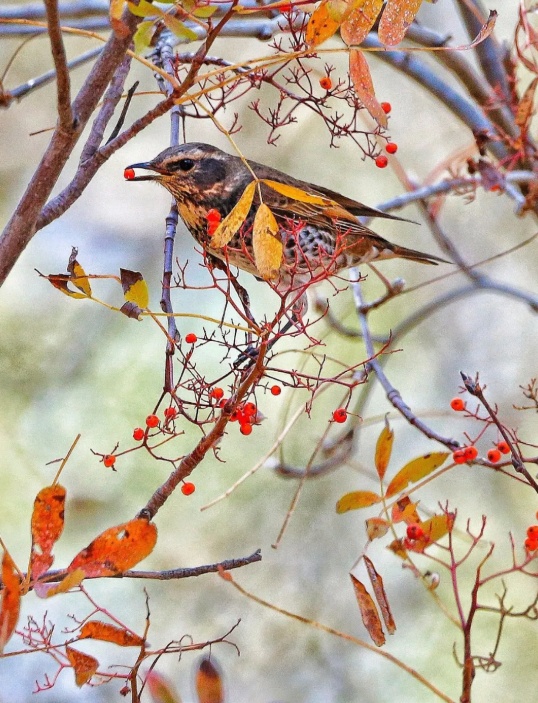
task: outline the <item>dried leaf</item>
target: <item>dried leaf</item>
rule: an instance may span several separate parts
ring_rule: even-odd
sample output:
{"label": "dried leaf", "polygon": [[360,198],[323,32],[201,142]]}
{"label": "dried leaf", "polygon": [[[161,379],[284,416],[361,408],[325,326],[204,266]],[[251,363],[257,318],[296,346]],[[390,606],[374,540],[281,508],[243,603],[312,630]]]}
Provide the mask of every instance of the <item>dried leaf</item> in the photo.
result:
{"label": "dried leaf", "polygon": [[70,275],[70,279],[74,286],[83,292],[86,296],[91,297],[92,293],[91,286],[88,278],[83,268],[73,256],[71,256],[68,265],[67,269]]}
{"label": "dried leaf", "polygon": [[143,311],[134,303],[130,302],[126,302],[120,307],[120,312],[129,318],[135,319],[141,322],[142,316]]}
{"label": "dried leaf", "polygon": [[404,466],[396,475],[392,480],[387,488],[386,494],[388,497],[400,492],[406,488],[410,483],[414,483],[428,475],[443,464],[449,455],[447,452],[434,452],[415,459]]}
{"label": "dried leaf", "polygon": [[1,592],[0,623],[0,655],[3,653],[5,646],[13,634],[19,618],[21,593],[20,590],[20,577],[16,566],[8,552],[6,550],[3,555],[1,573],[3,588]]}
{"label": "dried leaf", "polygon": [[69,572],[79,568],[83,570],[87,577],[104,576],[110,576],[122,573],[131,568],[150,554],[155,545],[157,537],[157,529],[155,525],[142,518],[136,518],[128,522],[111,528],[105,531],[94,540],[73,559],[67,570]]}
{"label": "dried leaf", "polygon": [[366,507],[376,504],[382,500],[381,496],[373,492],[367,491],[355,491],[344,495],[343,497],[339,499],[336,505],[336,512],[340,514],[352,510],[360,509]]}
{"label": "dried leaf", "polygon": [[200,662],[196,673],[195,686],[199,703],[223,703],[224,699],[224,693],[222,679],[222,675],[212,659],[205,657]]}
{"label": "dried leaf", "polygon": [[402,521],[407,524],[420,523],[421,521],[416,508],[418,504],[412,502],[408,496],[403,496],[395,502],[392,508],[392,512],[391,516],[394,523],[397,523]]}
{"label": "dried leaf", "polygon": [[153,669],[146,675],[146,683],[149,689],[153,703],[181,703],[181,701],[174,691],[171,684],[164,676]]}
{"label": "dried leaf", "polygon": [[382,518],[373,517],[366,520],[366,530],[368,538],[371,541],[375,539],[383,537],[388,531],[390,527],[390,523],[386,520]]}
{"label": "dried leaf", "polygon": [[125,300],[128,302],[133,303],[141,309],[147,308],[149,303],[149,293],[147,284],[140,272],[132,271],[120,268],[120,278]]}
{"label": "dried leaf", "polygon": [[111,642],[123,647],[134,646],[140,646],[144,644],[144,639],[139,636],[124,629],[108,623],[90,620],[84,623],[80,630],[80,639],[89,638],[104,641]]}
{"label": "dried leaf", "polygon": [[54,560],[52,553],[53,546],[62,534],[64,523],[64,510],[66,494],[65,488],[58,483],[40,490],[35,499],[31,522],[32,545],[31,550],[30,568],[32,581],[37,579],[50,568]]}
{"label": "dried leaf", "polygon": [[386,595],[382,578],[376,570],[372,561],[364,554],[364,561],[374,592],[378,604],[387,630],[389,634],[394,634],[396,627],[390,608]]}
{"label": "dried leaf", "polygon": [[68,659],[74,670],[76,686],[81,687],[87,683],[96,672],[98,668],[99,664],[98,660],[93,657],[66,645],[66,654]]}
{"label": "dried leaf", "polygon": [[515,120],[518,127],[523,131],[527,131],[530,120],[534,112],[534,101],[537,85],[538,87],[538,77],[535,77],[524,93],[517,106]]}
{"label": "dried leaf", "polygon": [[231,211],[219,224],[211,238],[211,246],[215,248],[220,248],[225,246],[233,237],[244,222],[250,210],[253,200],[256,186],[256,182],[252,181],[245,189],[239,200]]}
{"label": "dried leaf", "polygon": [[78,299],[86,299],[87,295],[79,292],[73,291],[68,288],[68,284],[71,280],[69,275],[63,274],[52,274],[45,277],[52,285],[66,295],[73,298]]}
{"label": "dried leaf", "polygon": [[305,37],[307,45],[311,47],[317,46],[325,41],[335,34],[341,23],[341,21],[334,19],[329,12],[329,2],[327,0],[320,4],[312,14],[307,25]]}
{"label": "dried leaf", "polygon": [[361,614],[362,620],[373,642],[379,647],[385,643],[385,638],[377,609],[373,600],[363,584],[351,574],[350,575]]}
{"label": "dried leaf", "polygon": [[252,238],[255,264],[260,276],[265,279],[272,279],[277,275],[282,261],[283,251],[283,246],[278,234],[279,229],[278,224],[273,214],[268,206],[262,202],[256,213],[254,221]]}
{"label": "dried leaf", "polygon": [[451,47],[452,50],[467,50],[475,47],[482,42],[491,35],[495,26],[496,21],[498,14],[496,10],[490,10],[488,18],[486,22],[481,28],[478,34],[473,41],[469,45],[465,45],[457,47]]}
{"label": "dried leaf", "polygon": [[419,10],[423,0],[388,0],[379,24],[378,33],[379,40],[384,44],[388,46],[393,46],[400,43]]}
{"label": "dried leaf", "polygon": [[402,559],[407,559],[407,551],[403,544],[403,539],[395,539],[388,547],[394,554],[398,556]]}
{"label": "dried leaf", "polygon": [[337,206],[337,204],[331,200],[317,195],[311,194],[297,187],[276,181],[265,179],[259,181],[282,195],[300,202],[322,206],[327,206],[332,205]]}
{"label": "dried leaf", "polygon": [[379,436],[376,446],[375,457],[375,466],[380,480],[383,480],[391,456],[394,434],[390,427],[387,417],[385,419],[385,425]]}
{"label": "dried leaf", "polygon": [[355,5],[341,26],[341,35],[344,42],[348,45],[359,45],[366,37],[373,26],[380,11],[383,5],[384,0],[365,0]]}
{"label": "dried leaf", "polygon": [[381,127],[386,128],[388,124],[387,117],[376,98],[373,84],[367,62],[362,52],[358,50],[351,50],[349,54],[349,70],[355,92],[372,117]]}

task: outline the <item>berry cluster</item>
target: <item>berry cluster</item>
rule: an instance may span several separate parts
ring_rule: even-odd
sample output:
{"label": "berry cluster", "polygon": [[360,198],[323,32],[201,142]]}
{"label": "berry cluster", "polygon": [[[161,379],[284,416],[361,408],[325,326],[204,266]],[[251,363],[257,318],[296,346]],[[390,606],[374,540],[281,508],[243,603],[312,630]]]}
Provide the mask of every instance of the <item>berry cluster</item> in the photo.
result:
{"label": "berry cluster", "polygon": [[[478,450],[473,444],[456,450],[453,454],[453,461],[457,464],[461,464],[472,461],[478,457]],[[501,459],[503,454],[510,454],[510,448],[507,442],[503,441],[499,441],[494,448],[488,449],[487,456],[488,461],[494,464],[498,463]],[[450,402],[450,407],[456,412],[461,412],[466,410],[466,405],[464,400],[460,397],[454,397]]]}
{"label": "berry cluster", "polygon": [[538,525],[531,525],[527,530],[527,537],[524,544],[526,550],[530,553],[535,552],[538,548]]}

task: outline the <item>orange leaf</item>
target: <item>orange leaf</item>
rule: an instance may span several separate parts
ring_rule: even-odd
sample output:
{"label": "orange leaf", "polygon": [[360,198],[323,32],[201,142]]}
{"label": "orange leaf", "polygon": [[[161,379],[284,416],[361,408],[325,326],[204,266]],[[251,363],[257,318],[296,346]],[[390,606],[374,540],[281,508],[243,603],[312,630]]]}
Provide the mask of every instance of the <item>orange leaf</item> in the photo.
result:
{"label": "orange leaf", "polygon": [[139,646],[144,644],[144,639],[135,634],[114,625],[97,621],[88,621],[80,628],[80,639],[89,638],[104,641],[111,642],[123,647],[130,646]]}
{"label": "orange leaf", "polygon": [[395,633],[396,627],[390,608],[386,595],[382,578],[376,570],[372,561],[364,554],[364,561],[374,592],[378,604],[386,627],[389,634]]}
{"label": "orange leaf", "polygon": [[376,98],[369,68],[365,58],[362,52],[358,50],[351,50],[349,56],[349,66],[350,74],[355,92],[372,117],[381,127],[386,128],[388,123],[387,117]]}
{"label": "orange leaf", "polygon": [[420,523],[421,520],[416,509],[417,505],[416,503],[411,502],[409,496],[403,496],[392,506],[392,521],[395,523],[403,521],[407,524]]}
{"label": "orange leaf", "polygon": [[151,670],[146,677],[146,683],[149,689],[153,703],[181,703],[180,698],[176,695],[170,682],[161,674],[154,670]]}
{"label": "orange leaf", "polygon": [[375,466],[380,480],[383,480],[391,456],[394,434],[389,425],[387,418],[385,418],[385,426],[381,432],[377,441],[375,455]]}
{"label": "orange leaf", "polygon": [[408,551],[423,552],[425,548],[436,542],[452,530],[455,518],[455,513],[445,513],[447,514],[436,515],[420,524],[424,532],[424,536],[411,544]]}
{"label": "orange leaf", "polygon": [[256,185],[256,181],[252,181],[245,189],[239,200],[230,212],[219,224],[211,238],[211,246],[217,248],[224,247],[233,237],[244,222],[250,210],[253,201]]}
{"label": "orange leaf", "polygon": [[348,45],[359,45],[366,37],[373,25],[383,5],[384,0],[364,0],[360,4],[355,6],[351,11],[341,26],[341,35],[344,42]]}
{"label": "orange leaf", "polygon": [[409,483],[414,483],[428,475],[441,466],[449,455],[447,452],[434,452],[415,459],[404,466],[396,475],[392,480],[387,488],[386,495],[391,496],[402,491],[407,487]]}
{"label": "orange leaf", "polygon": [[208,657],[204,657],[200,662],[197,668],[195,685],[199,703],[222,703],[224,700],[224,693],[221,673],[213,661]]}
{"label": "orange leaf", "polygon": [[2,564],[1,575],[3,586],[1,594],[0,623],[0,654],[2,654],[5,646],[13,634],[19,618],[21,593],[20,592],[20,577],[17,569],[9,553],[6,550],[3,555]]}
{"label": "orange leaf", "polygon": [[277,222],[272,212],[266,204],[262,203],[256,213],[254,221],[252,238],[255,264],[258,271],[262,278],[267,279],[273,278],[277,275],[282,261],[283,251],[283,244],[278,236],[279,228]]}
{"label": "orange leaf", "polygon": [[363,584],[351,574],[350,575],[361,614],[362,620],[370,636],[375,644],[379,647],[385,643],[385,638],[377,609],[373,600]]}
{"label": "orange leaf", "polygon": [[333,200],[309,193],[297,187],[287,184],[267,179],[259,181],[277,192],[285,196],[297,201],[315,205],[324,206],[333,205],[338,206]]}
{"label": "orange leaf", "polygon": [[354,510],[359,509],[373,505],[381,501],[381,496],[373,492],[367,491],[355,491],[344,495],[341,499],[339,499],[336,505],[336,511],[341,514],[350,510]]}
{"label": "orange leaf", "polygon": [[66,645],[66,655],[74,670],[76,686],[81,687],[90,680],[92,676],[96,673],[99,664],[98,660],[93,657]]}
{"label": "orange leaf", "polygon": [[388,547],[391,551],[402,559],[407,559],[407,553],[406,549],[403,545],[403,539],[395,539]]}
{"label": "orange leaf", "polygon": [[110,528],[101,534],[84,549],[76,555],[67,570],[71,572],[78,568],[82,569],[87,577],[110,576],[122,573],[131,568],[150,554],[155,545],[157,537],[157,529],[155,525],[142,518],[135,518],[129,522]]}
{"label": "orange leaf", "polygon": [[383,537],[388,531],[390,527],[390,523],[384,519],[375,517],[366,520],[366,530],[368,538],[371,541],[375,539]]}
{"label": "orange leaf", "polygon": [[413,21],[422,3],[422,0],[388,0],[379,24],[378,35],[380,41],[387,46],[393,46],[399,43],[403,38],[408,28]]}
{"label": "orange leaf", "polygon": [[66,494],[65,488],[57,483],[41,490],[35,498],[31,524],[32,542],[30,567],[31,577],[34,581],[50,568],[54,560],[52,553],[53,546],[62,534],[64,523],[64,509]]}
{"label": "orange leaf", "polygon": [[141,309],[147,308],[149,303],[149,293],[147,284],[140,272],[132,271],[120,268],[120,278],[125,300],[130,303],[133,303]]}
{"label": "orange leaf", "polygon": [[328,7],[328,0],[324,1],[318,7],[312,14],[307,25],[305,38],[307,45],[313,47],[319,45],[335,34],[342,22],[332,17]]}

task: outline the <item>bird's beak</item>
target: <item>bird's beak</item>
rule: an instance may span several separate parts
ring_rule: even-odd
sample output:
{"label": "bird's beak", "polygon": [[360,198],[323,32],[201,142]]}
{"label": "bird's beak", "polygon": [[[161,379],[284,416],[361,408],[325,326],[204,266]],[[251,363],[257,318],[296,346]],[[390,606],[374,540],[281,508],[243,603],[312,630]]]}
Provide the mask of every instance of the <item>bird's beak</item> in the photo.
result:
{"label": "bird's beak", "polygon": [[166,172],[156,167],[150,162],[143,162],[134,164],[133,164],[125,168],[124,172],[124,176],[126,180],[131,181],[141,181],[154,180],[158,179],[158,175],[146,175],[136,176],[133,169],[142,169],[154,171],[157,174],[163,174]]}

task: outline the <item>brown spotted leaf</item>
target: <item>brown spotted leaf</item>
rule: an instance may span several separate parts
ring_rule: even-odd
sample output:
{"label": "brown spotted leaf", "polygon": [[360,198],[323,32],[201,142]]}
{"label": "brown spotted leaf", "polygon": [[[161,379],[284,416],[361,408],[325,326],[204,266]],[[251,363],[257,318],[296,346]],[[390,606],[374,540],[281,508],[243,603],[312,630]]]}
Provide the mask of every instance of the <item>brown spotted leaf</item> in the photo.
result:
{"label": "brown spotted leaf", "polygon": [[376,98],[373,83],[368,65],[362,51],[354,49],[349,52],[349,70],[355,93],[361,101],[372,117],[381,127],[386,128],[388,123],[386,115]]}
{"label": "brown spotted leaf", "polygon": [[386,519],[374,517],[366,520],[366,530],[369,541],[383,537],[388,531],[390,527],[390,523]]}
{"label": "brown spotted leaf", "polygon": [[317,46],[325,41],[335,34],[341,24],[341,20],[335,19],[329,10],[329,1],[325,0],[316,9],[312,14],[307,25],[305,37],[307,45],[311,47]]}
{"label": "brown spotted leaf", "polygon": [[135,634],[117,626],[111,624],[98,621],[91,620],[84,623],[80,630],[80,639],[88,638],[103,641],[111,642],[123,647],[134,646],[140,646],[144,643],[144,639]]}
{"label": "brown spotted leaf", "polygon": [[392,634],[396,631],[396,627],[386,595],[382,578],[375,568],[373,562],[364,554],[364,561],[374,592],[378,604],[388,633]]}
{"label": "brown spotted leaf", "polygon": [[31,550],[30,568],[32,581],[37,579],[50,568],[54,560],[52,553],[53,546],[62,534],[64,523],[64,510],[66,494],[65,488],[58,483],[40,490],[35,499],[31,522],[32,545]]}
{"label": "brown spotted leaf", "polygon": [[422,0],[388,0],[379,24],[378,33],[379,40],[384,44],[388,46],[393,46],[401,42],[422,4]]}
{"label": "brown spotted leaf", "polygon": [[215,248],[220,248],[228,244],[244,222],[250,210],[253,200],[256,186],[256,182],[252,181],[245,189],[239,200],[231,211],[219,224],[211,238],[211,246]]}
{"label": "brown spotted leaf", "polygon": [[343,497],[339,499],[336,505],[336,512],[340,514],[352,510],[368,507],[377,503],[382,500],[381,496],[371,491],[355,491],[344,495]]}
{"label": "brown spotted leaf", "polygon": [[362,620],[371,638],[376,645],[380,648],[385,642],[385,637],[377,609],[372,598],[363,584],[351,574],[350,575],[361,614]]}
{"label": "brown spotted leaf", "polygon": [[394,437],[394,433],[391,429],[387,419],[385,419],[385,425],[379,436],[376,444],[375,459],[375,466],[380,480],[383,480],[391,455]]}
{"label": "brown spotted leaf", "polygon": [[358,45],[362,43],[373,26],[382,7],[384,0],[365,0],[355,5],[341,26],[341,35],[344,42],[348,45]]}
{"label": "brown spotted leaf", "polygon": [[196,692],[198,697],[199,703],[223,703],[224,699],[224,692],[222,676],[214,661],[208,657],[204,657],[200,662],[197,668],[195,682]]}
{"label": "brown spotted leaf", "polygon": [[278,224],[273,214],[268,206],[262,202],[256,213],[254,221],[252,239],[255,264],[260,276],[265,279],[271,279],[278,275],[278,272],[281,265],[283,253],[283,244],[278,236],[279,229]]}
{"label": "brown spotted leaf", "polygon": [[76,686],[81,687],[87,683],[96,672],[98,668],[99,664],[98,660],[93,657],[66,645],[66,654],[69,661],[74,670]]}
{"label": "brown spotted leaf", "polygon": [[7,551],[5,551],[2,559],[1,574],[1,578],[3,586],[1,593],[0,622],[0,654],[2,654],[5,646],[13,634],[19,618],[21,593],[20,588],[21,583],[19,574],[15,564]]}
{"label": "brown spotted leaf", "polygon": [[76,556],[68,567],[68,572],[81,568],[87,577],[106,576],[111,576],[122,573],[131,568],[150,554],[155,545],[157,537],[157,529],[155,525],[141,518],[135,518],[129,522],[110,528],[101,534]]}
{"label": "brown spotted leaf", "polygon": [[409,497],[405,495],[398,499],[394,504],[392,508],[391,518],[394,523],[403,522],[407,524],[420,523],[421,521],[416,508],[418,504],[411,501]]}
{"label": "brown spotted leaf", "polygon": [[441,466],[445,461],[449,455],[447,452],[434,452],[415,459],[404,466],[396,475],[392,480],[387,488],[386,495],[389,497],[398,493],[405,489],[410,483],[414,483],[425,477]]}

